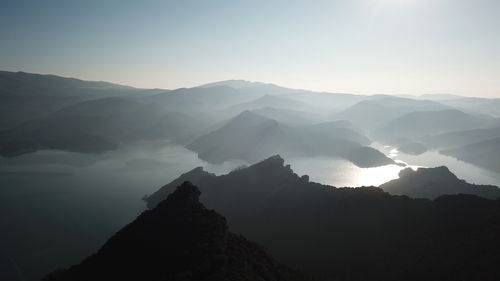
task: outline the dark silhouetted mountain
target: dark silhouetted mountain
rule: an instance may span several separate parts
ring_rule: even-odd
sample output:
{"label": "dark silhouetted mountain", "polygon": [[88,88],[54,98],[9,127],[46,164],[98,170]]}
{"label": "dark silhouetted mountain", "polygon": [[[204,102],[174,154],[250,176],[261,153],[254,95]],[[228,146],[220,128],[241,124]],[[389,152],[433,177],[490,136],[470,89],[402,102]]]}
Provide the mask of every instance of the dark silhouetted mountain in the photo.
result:
{"label": "dark silhouetted mountain", "polygon": [[100,250],[77,265],[65,270],[58,271],[48,276],[45,280],[49,281],[106,280],[214,280],[248,281],[267,280],[272,281],[305,280],[297,274],[276,262],[263,248],[239,235],[229,232],[225,218],[213,211],[205,208],[199,201],[200,192],[198,188],[186,181],[153,210],[143,212],[138,218],[111,237]]}
{"label": "dark silhouetted mountain", "polygon": [[19,72],[14,72],[0,71],[0,130],[12,128],[26,121],[44,116],[71,104],[87,100],[117,96],[140,95],[150,94],[158,91],[155,90],[146,90],[123,86],[104,82],[86,81],[71,78],[67,78],[51,75],[44,75]]}
{"label": "dark silhouetted mountain", "polygon": [[349,120],[357,125],[370,130],[378,129],[380,127],[385,123],[391,120],[412,112],[417,111],[443,110],[448,108],[447,107],[437,102],[424,100],[419,100],[397,97],[379,96],[375,96],[367,100],[362,101],[354,105],[339,113],[334,115],[335,118]]}
{"label": "dark silhouetted mountain", "polygon": [[[196,177],[194,181],[202,192],[201,200],[208,208],[213,208],[225,216],[231,229],[265,246],[279,260],[290,266],[316,275],[327,276],[334,280],[420,280],[463,280],[492,281],[500,278],[500,269],[497,265],[500,261],[500,201],[485,199],[470,195],[445,195],[434,200],[424,199],[412,199],[406,196],[393,196],[376,187],[346,188],[336,188],[307,181],[308,177],[295,175],[278,155],[246,168],[238,169],[226,175],[216,176],[204,172],[199,168],[182,176],[184,181],[191,173]],[[153,207],[173,190],[174,185],[169,184],[147,198],[148,206]]]}
{"label": "dark silhouetted mountain", "polygon": [[447,155],[452,156],[460,160],[474,164],[488,169],[496,172],[500,172],[500,138],[496,138],[459,147],[440,151],[440,153]]}
{"label": "dark silhouetted mountain", "polygon": [[256,162],[277,153],[289,156],[324,156],[341,157],[351,161],[358,166],[366,167],[377,166],[395,163],[380,152],[372,148],[362,146],[371,143],[368,139],[351,130],[335,126],[336,123],[328,123],[310,126],[292,127],[281,124],[272,119],[266,118],[249,111],[245,111],[232,119],[222,127],[210,133],[199,138],[186,147],[198,153],[199,158],[214,163],[220,163],[229,159],[240,159],[250,162]]}
{"label": "dark silhouetted mountain", "polygon": [[500,138],[500,127],[493,128],[478,129],[455,131],[446,133],[433,135],[424,137],[421,140],[428,146],[434,148],[452,148],[460,146],[464,146],[470,144],[478,143],[484,141],[496,138]]}
{"label": "dark silhouetted mountain", "polygon": [[445,166],[433,168],[418,168],[416,172],[410,168],[406,168],[399,173],[399,179],[393,180],[379,186],[385,191],[395,195],[406,195],[415,198],[428,198],[433,199],[446,194],[469,194],[492,199],[496,199],[500,197],[500,190],[498,187],[489,185],[480,185],[470,184],[463,180],[459,179]]}
{"label": "dark silhouetted mountain", "polygon": [[420,111],[409,113],[391,121],[374,135],[379,139],[390,141],[397,141],[401,139],[414,139],[429,135],[460,130],[465,130],[485,127],[493,123],[493,119],[484,119],[473,116],[457,110],[445,110],[441,111]]}
{"label": "dark silhouetted mountain", "polygon": [[32,120],[24,123],[14,129],[0,132],[0,154],[6,156],[13,156],[42,149],[57,149],[80,152],[100,152],[116,148],[121,143],[129,141],[158,139],[169,140],[179,143],[184,143],[194,138],[201,127],[201,123],[182,113],[165,111],[162,107],[154,104],[145,104],[133,98],[115,97],[82,102],[66,107],[46,117]]}

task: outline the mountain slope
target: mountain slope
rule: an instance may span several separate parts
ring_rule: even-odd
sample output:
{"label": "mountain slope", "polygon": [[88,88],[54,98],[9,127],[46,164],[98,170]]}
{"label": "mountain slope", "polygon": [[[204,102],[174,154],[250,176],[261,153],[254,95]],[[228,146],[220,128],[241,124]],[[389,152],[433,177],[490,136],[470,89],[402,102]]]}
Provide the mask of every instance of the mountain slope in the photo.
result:
{"label": "mountain slope", "polygon": [[[234,171],[226,175],[217,176],[203,173],[198,169],[196,183],[202,191],[201,202],[225,215],[231,228],[267,247],[274,256],[289,266],[336,280],[420,280],[463,280],[492,281],[500,278],[500,269],[496,266],[500,261],[500,201],[483,199],[472,195],[445,195],[434,200],[422,199],[412,199],[405,196],[392,196],[380,189],[372,187],[352,188],[337,188],[309,182],[307,176],[299,177],[284,162],[282,158],[275,156],[252,166]],[[172,189],[172,185],[167,185],[147,199],[149,206],[153,206]]]}
{"label": "mountain slope", "polygon": [[438,134],[446,132],[479,128],[489,125],[492,120],[475,117],[458,110],[444,110],[442,111],[418,111],[410,113],[390,121],[382,129],[377,132],[376,136],[380,139],[390,140],[405,139],[415,139],[427,135]]}
{"label": "mountain slope", "polygon": [[467,145],[445,150],[439,152],[446,155],[452,156],[460,160],[474,164],[488,169],[496,172],[500,172],[500,138],[495,138],[484,141]]}
{"label": "mountain slope", "polygon": [[14,72],[0,71],[0,130],[11,128],[26,121],[44,116],[64,107],[81,101],[118,96],[141,95],[145,95],[156,91],[153,90],[146,90],[123,86],[104,82],[90,81],[83,81],[78,79],[61,77],[53,75],[44,75],[19,72]]}
{"label": "mountain slope", "polygon": [[226,80],[224,81],[214,82],[197,86],[200,88],[216,87],[223,86],[228,86],[236,89],[253,87],[267,85],[264,83],[260,82],[256,82],[244,80]]}
{"label": "mountain slope", "polygon": [[288,109],[269,107],[258,108],[253,110],[252,111],[259,115],[272,119],[284,124],[299,125],[313,124],[320,122],[323,118],[319,115],[307,112]]}
{"label": "mountain slope", "polygon": [[415,111],[421,111],[442,110],[447,109],[447,107],[437,102],[425,100],[417,100],[405,98],[382,96],[374,96],[369,99],[359,102],[343,111],[333,116],[337,119],[344,119],[349,120],[361,127],[368,130],[372,130],[377,129],[390,120],[394,119]]}
{"label": "mountain slope", "polygon": [[441,102],[444,104],[467,111],[473,112],[490,115],[496,117],[500,117],[500,98],[493,99],[481,98],[467,97],[462,98],[449,100],[442,100]]}
{"label": "mountain slope", "polygon": [[162,139],[181,143],[191,140],[201,127],[201,123],[182,113],[165,111],[162,107],[154,104],[145,104],[136,99],[123,97],[112,97],[82,102],[64,108],[45,117],[28,121],[12,129],[0,133],[0,155],[13,156],[42,149],[57,149],[81,152],[101,152],[116,148],[120,143],[138,140]]}
{"label": "mountain slope", "polygon": [[433,199],[446,194],[471,194],[485,198],[495,199],[500,198],[500,188],[489,185],[479,185],[471,184],[459,179],[444,166],[435,168],[419,168],[416,172],[410,168],[403,169],[399,174],[399,179],[393,180],[380,186],[383,190],[395,195],[406,195],[415,198],[428,198]]}
{"label": "mountain slope", "polygon": [[145,98],[146,102],[160,105],[169,110],[177,110],[182,109],[186,112],[194,111],[193,114],[209,112],[216,110],[220,110],[229,106],[244,102],[249,101],[257,97],[252,95],[247,95],[237,89],[222,85],[222,86],[199,88],[182,88],[171,91],[150,96]]}
{"label": "mountain slope", "polygon": [[278,263],[266,253],[264,249],[241,236],[229,232],[225,218],[213,211],[205,208],[199,201],[200,192],[198,188],[186,181],[153,210],[143,212],[138,218],[111,237],[98,252],[71,268],[53,273],[47,277],[45,281],[108,280],[212,280],[243,280],[247,281],[256,280],[304,280],[296,274]]}
{"label": "mountain slope", "polygon": [[296,110],[307,107],[304,104],[289,97],[281,95],[272,95],[266,94],[254,100],[247,102],[235,105],[226,110],[233,113],[236,112],[241,112],[247,110],[253,110],[258,108],[267,107],[271,107],[283,109]]}
{"label": "mountain slope", "polygon": [[358,166],[369,167],[395,163],[380,152],[372,148],[362,146],[371,143],[367,138],[347,128],[336,126],[336,123],[326,123],[318,125],[291,127],[281,124],[272,119],[266,118],[249,111],[245,111],[232,119],[222,127],[206,135],[202,136],[186,147],[196,152],[201,159],[214,163],[220,163],[229,159],[240,159],[250,162],[256,162],[278,153],[288,156],[324,156],[341,157],[351,161]]}
{"label": "mountain slope", "polygon": [[439,134],[424,137],[422,140],[427,146],[434,148],[450,148],[462,146],[489,140],[500,137],[500,127],[496,127],[494,128],[476,129],[455,131]]}

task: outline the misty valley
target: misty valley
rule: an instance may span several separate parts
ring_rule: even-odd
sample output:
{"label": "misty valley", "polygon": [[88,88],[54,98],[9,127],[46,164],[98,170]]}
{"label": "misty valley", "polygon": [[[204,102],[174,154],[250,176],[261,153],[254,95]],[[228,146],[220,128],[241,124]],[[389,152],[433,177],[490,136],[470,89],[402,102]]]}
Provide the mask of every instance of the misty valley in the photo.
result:
{"label": "misty valley", "polygon": [[474,98],[456,95],[364,95],[298,90],[266,83],[231,80],[172,90],[136,88],[108,83],[21,72],[0,71],[0,280],[385,280],[500,280],[500,99]]}

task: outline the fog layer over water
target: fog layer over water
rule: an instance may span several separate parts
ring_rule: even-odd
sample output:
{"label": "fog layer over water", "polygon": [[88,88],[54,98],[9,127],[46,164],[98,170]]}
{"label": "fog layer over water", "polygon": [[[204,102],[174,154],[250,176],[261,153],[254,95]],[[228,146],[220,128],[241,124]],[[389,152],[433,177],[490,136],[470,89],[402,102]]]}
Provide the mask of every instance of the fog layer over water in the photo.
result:
{"label": "fog layer over water", "polygon": [[5,276],[22,280],[38,280],[45,274],[62,266],[73,264],[97,250],[110,235],[134,219],[146,207],[141,198],[196,166],[203,166],[208,170],[217,174],[226,173],[242,163],[236,162],[228,162],[214,167],[199,160],[196,155],[179,146],[142,143],[99,155],[94,155],[55,151],[42,151],[13,158],[0,158],[0,230],[0,276],[0,280],[7,280]]}
{"label": "fog layer over water", "polygon": [[[95,251],[110,235],[135,218],[145,207],[142,197],[155,191],[180,175],[198,166],[203,166],[207,171],[218,174],[224,174],[239,166],[248,164],[241,161],[227,161],[220,165],[212,165],[198,159],[196,155],[182,147],[164,143],[141,143],[102,154],[94,155],[55,151],[42,151],[13,158],[0,158],[0,250],[0,277],[7,276],[23,280],[37,280],[48,272],[65,265],[73,264]],[[293,158],[285,160],[298,175],[310,175],[310,180],[339,187],[346,186],[379,185],[397,177],[403,166],[393,165],[362,169],[345,160],[320,157],[316,158]],[[419,166],[431,167],[445,165],[460,178],[476,183],[500,185],[500,175],[431,151],[418,156],[397,153],[393,148],[375,145],[382,151],[397,160],[403,161],[415,168]]]}

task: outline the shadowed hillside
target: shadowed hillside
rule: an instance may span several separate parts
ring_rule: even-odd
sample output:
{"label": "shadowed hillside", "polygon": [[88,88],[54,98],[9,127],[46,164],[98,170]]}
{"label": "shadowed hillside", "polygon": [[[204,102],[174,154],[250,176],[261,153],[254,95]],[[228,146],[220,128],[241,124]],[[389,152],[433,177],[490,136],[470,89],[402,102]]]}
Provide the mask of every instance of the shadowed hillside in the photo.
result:
{"label": "shadowed hillside", "polygon": [[292,267],[305,270],[310,273],[329,276],[337,280],[497,280],[500,275],[500,270],[496,265],[500,260],[500,201],[483,199],[472,195],[451,195],[441,196],[434,200],[414,199],[404,196],[392,196],[375,187],[350,188],[337,188],[309,182],[307,176],[299,177],[284,162],[282,158],[275,156],[257,164],[220,176],[211,175],[198,168],[184,175],[175,182],[167,185],[146,199],[151,208],[173,191],[177,181],[193,179],[203,192],[202,202],[227,217],[230,227],[236,231],[266,246],[276,258]]}
{"label": "shadowed hillside", "polygon": [[471,194],[485,198],[496,199],[500,197],[500,190],[498,187],[489,185],[480,185],[470,184],[463,180],[458,179],[454,174],[450,172],[448,168],[443,166],[434,168],[419,168],[416,172],[410,168],[403,169],[399,174],[400,178],[381,185],[380,187],[385,191],[395,195],[406,195],[415,198],[428,198],[433,199],[445,194]]}
{"label": "shadowed hillside", "polygon": [[213,211],[205,208],[199,201],[200,192],[198,188],[186,181],[153,210],[143,212],[138,218],[111,237],[100,250],[80,263],[68,269],[55,272],[43,280],[49,281],[108,280],[206,280],[249,281],[256,280],[283,281],[306,280],[278,263],[261,247],[239,235],[229,232],[225,218]]}

